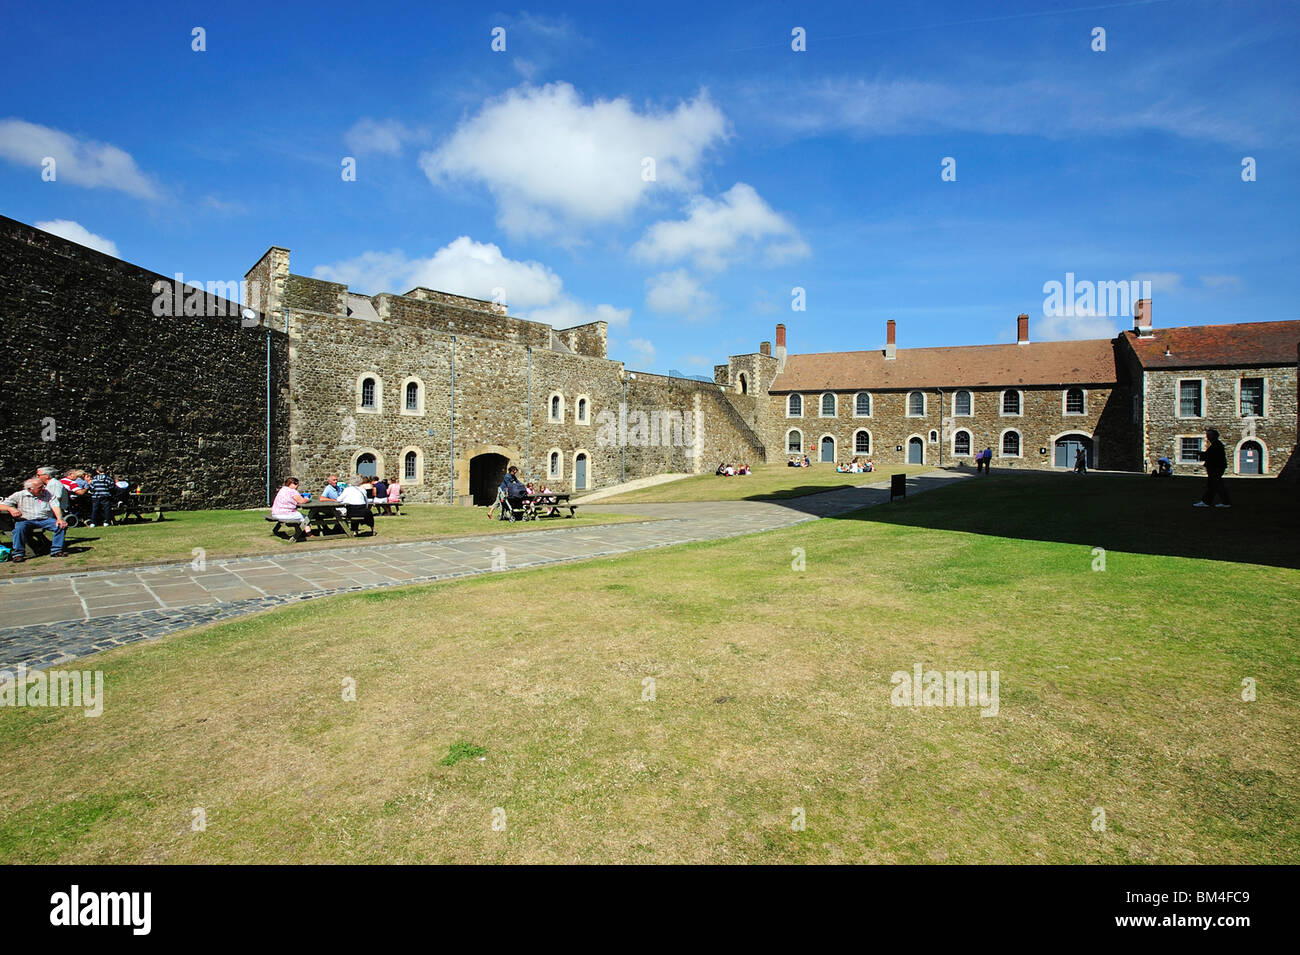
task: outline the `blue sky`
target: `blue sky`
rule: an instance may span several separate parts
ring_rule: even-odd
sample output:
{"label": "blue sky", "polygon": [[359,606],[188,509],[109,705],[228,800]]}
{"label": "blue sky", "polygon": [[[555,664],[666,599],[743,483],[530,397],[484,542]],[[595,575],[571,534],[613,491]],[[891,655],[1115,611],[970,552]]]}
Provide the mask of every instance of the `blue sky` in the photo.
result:
{"label": "blue sky", "polygon": [[[1125,316],[1045,316],[1045,282],[1151,280],[1157,326],[1294,318],[1299,238],[1300,7],[1290,2],[1160,2],[1105,4],[1008,0],[997,2],[866,4],[573,4],[455,10],[450,4],[143,4],[11,6],[0,42],[0,212],[109,249],[140,266],[205,282],[239,279],[270,244],[291,248],[293,272],[346,281],[360,292],[405,291],[417,283],[487,298],[500,289],[512,312],[563,326],[601,318],[610,321],[611,355],[641,369],[707,374],[730,354],[752,351],[785,321],[792,352],[880,348],[887,318],[898,319],[900,347],[1014,341],[1016,313],[1029,312],[1032,337],[1105,337],[1132,323]],[[56,158],[56,180],[42,181],[44,157]],[[791,310],[793,288],[805,289],[806,311]],[[1242,181],[1243,158],[1254,158],[1256,181]],[[806,50],[792,50],[793,28],[805,30]],[[355,159],[356,181],[343,180],[344,157]],[[940,177],[945,157],[955,160],[955,181]],[[203,28],[206,51],[193,51],[193,28]],[[492,50],[494,28],[504,29],[505,51]]]}

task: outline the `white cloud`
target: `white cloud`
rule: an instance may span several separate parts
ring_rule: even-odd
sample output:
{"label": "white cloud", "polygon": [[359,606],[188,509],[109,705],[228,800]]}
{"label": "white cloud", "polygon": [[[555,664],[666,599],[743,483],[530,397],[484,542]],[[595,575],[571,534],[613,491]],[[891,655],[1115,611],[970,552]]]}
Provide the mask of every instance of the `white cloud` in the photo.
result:
{"label": "white cloud", "polygon": [[[419,163],[432,183],[481,182],[496,198],[499,223],[514,235],[569,234],[578,226],[622,220],[654,189],[683,190],[694,188],[697,169],[705,151],[726,135],[726,119],[705,93],[668,111],[637,111],[626,99],[583,101],[571,84],[555,83],[540,87],[524,85],[491,102],[465,121],[436,149],[423,153]],[[644,157],[655,160],[655,182],[646,181],[642,174]]]}
{"label": "white cloud", "polygon": [[633,248],[633,254],[646,262],[661,263],[691,259],[699,269],[718,271],[761,246],[766,264],[774,264],[808,256],[811,250],[793,225],[769,206],[749,184],[738,183],[716,200],[699,195],[691,199],[687,219],[654,223]]}
{"label": "white cloud", "polygon": [[1218,289],[1240,289],[1242,284],[1240,277],[1236,275],[1228,274],[1213,274],[1211,275],[1201,275],[1199,278],[1202,285],[1207,288]]}
{"label": "white cloud", "polygon": [[368,251],[352,259],[319,266],[312,271],[313,277],[346,284],[353,290],[370,293],[385,291],[403,293],[417,286],[491,301],[503,296],[512,314],[560,327],[603,320],[615,326],[626,325],[631,311],[604,304],[588,305],[570,297],[563,290],[562,278],[541,262],[508,259],[496,244],[478,242],[462,235],[427,258],[409,258],[400,251]]}
{"label": "white cloud", "polygon": [[646,279],[646,304],[652,311],[662,314],[671,314],[689,318],[703,317],[716,309],[717,301],[713,294],[704,289],[696,278],[684,269],[661,273]]}
{"label": "white cloud", "polygon": [[1066,315],[1046,315],[1036,323],[1032,325],[1030,330],[1031,340],[1051,341],[1060,340],[1111,339],[1118,335],[1122,329],[1117,319],[1094,312],[1084,314]]}
{"label": "white cloud", "polygon": [[114,242],[102,236],[92,233],[76,221],[64,219],[35,222],[35,227],[41,230],[120,259],[119,249]]}
{"label": "white cloud", "polygon": [[627,342],[626,348],[629,354],[629,360],[624,363],[630,365],[635,365],[636,368],[647,369],[654,365],[656,353],[654,345],[649,341],[643,338],[634,338]]}
{"label": "white cloud", "polygon": [[1134,279],[1140,282],[1150,282],[1153,294],[1159,292],[1173,294],[1183,291],[1183,274],[1170,272],[1144,272],[1135,274]]}
{"label": "white cloud", "polygon": [[414,138],[415,134],[400,122],[391,119],[381,120],[361,118],[344,135],[345,144],[354,155],[373,154],[384,154],[395,155],[400,153],[404,142]]}
{"label": "white cloud", "polygon": [[41,169],[47,157],[55,160],[55,182],[63,181],[88,188],[101,187],[115,189],[140,198],[157,198],[159,194],[156,184],[138,168],[130,154],[111,144],[79,139],[62,131],[17,119],[0,120],[0,157],[16,163]]}

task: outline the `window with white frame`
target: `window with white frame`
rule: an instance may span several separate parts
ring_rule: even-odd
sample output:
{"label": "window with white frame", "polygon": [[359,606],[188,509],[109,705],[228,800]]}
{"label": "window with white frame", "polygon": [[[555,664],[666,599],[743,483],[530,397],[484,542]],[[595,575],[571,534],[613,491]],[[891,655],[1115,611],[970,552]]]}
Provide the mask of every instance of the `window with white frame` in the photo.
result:
{"label": "window with white frame", "polygon": [[1203,382],[1199,379],[1179,380],[1178,416],[1184,418],[1203,417]]}
{"label": "window with white frame", "polygon": [[1179,459],[1180,463],[1199,463],[1201,460],[1201,451],[1202,439],[1199,437],[1181,437],[1179,445]]}
{"label": "window with white frame", "polygon": [[821,417],[835,417],[837,414],[837,403],[836,394],[827,392],[821,396]]}
{"label": "window with white frame", "polygon": [[562,395],[558,393],[554,393],[550,396],[549,403],[549,422],[563,422],[564,418],[564,403]]}
{"label": "window with white frame", "polygon": [[919,391],[914,391],[909,393],[907,400],[907,416],[912,417],[925,417],[925,395]]}
{"label": "window with white frame", "polygon": [[802,442],[802,432],[797,429],[791,429],[787,434],[787,453],[799,453],[803,451]]}
{"label": "window with white frame", "polygon": [[419,455],[417,451],[413,450],[408,450],[404,456],[403,471],[403,480],[412,483],[416,482],[419,471]]}
{"label": "window with white frame", "polygon": [[1022,403],[1021,394],[1018,390],[1007,390],[1002,393],[1001,412],[1004,415],[1020,415]]}
{"label": "window with white frame", "polygon": [[871,437],[869,432],[863,428],[855,432],[854,439],[854,454],[871,454]]}
{"label": "window with white frame", "polygon": [[419,384],[413,381],[407,383],[405,389],[405,410],[410,411],[419,411]]}
{"label": "window with white frame", "polygon": [[556,480],[562,478],[562,452],[558,449],[552,449],[548,456],[548,478]]}
{"label": "window with white frame", "polygon": [[858,417],[870,417],[872,413],[871,406],[871,395],[868,393],[858,393],[855,397],[855,409],[854,414]]}
{"label": "window with white frame", "polygon": [[798,394],[790,394],[787,399],[787,417],[802,417],[802,397]]}
{"label": "window with white frame", "polygon": [[1082,415],[1086,413],[1085,391],[1081,388],[1073,387],[1066,390],[1064,398],[1064,413],[1067,415]]}
{"label": "window with white frame", "polygon": [[377,379],[371,376],[367,376],[362,379],[360,389],[360,408],[368,410],[375,410],[378,406],[378,388]]}
{"label": "window with white frame", "polygon": [[971,435],[969,431],[963,429],[955,432],[953,440],[953,454],[957,456],[969,456],[971,453]]}
{"label": "window with white frame", "polygon": [[585,396],[581,396],[577,399],[576,406],[576,415],[575,419],[578,424],[589,424],[589,399]]}
{"label": "window with white frame", "polygon": [[1264,413],[1264,377],[1252,377],[1240,379],[1240,416],[1245,417],[1262,417]]}
{"label": "window with white frame", "polygon": [[968,390],[960,390],[954,393],[953,402],[953,412],[954,416],[972,416],[972,393]]}
{"label": "window with white frame", "polygon": [[1002,439],[1002,456],[1020,456],[1021,452],[1021,437],[1018,431],[1010,430],[1004,433]]}

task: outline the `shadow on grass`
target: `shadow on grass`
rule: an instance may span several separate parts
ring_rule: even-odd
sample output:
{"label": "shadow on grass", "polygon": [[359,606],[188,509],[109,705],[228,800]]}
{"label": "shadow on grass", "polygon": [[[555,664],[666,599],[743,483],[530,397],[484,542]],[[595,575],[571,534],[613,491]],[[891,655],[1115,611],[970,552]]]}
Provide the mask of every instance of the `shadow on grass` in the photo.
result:
{"label": "shadow on grass", "polygon": [[[944,491],[841,515],[841,519],[922,527],[1029,540],[1059,542],[1126,552],[1300,568],[1300,507],[1294,481],[1274,479],[1227,479],[1232,508],[1194,508],[1204,491],[1204,479],[1195,477],[1155,478],[1140,474],[996,474],[953,482]],[[925,478],[908,478],[909,491],[924,484]]]}

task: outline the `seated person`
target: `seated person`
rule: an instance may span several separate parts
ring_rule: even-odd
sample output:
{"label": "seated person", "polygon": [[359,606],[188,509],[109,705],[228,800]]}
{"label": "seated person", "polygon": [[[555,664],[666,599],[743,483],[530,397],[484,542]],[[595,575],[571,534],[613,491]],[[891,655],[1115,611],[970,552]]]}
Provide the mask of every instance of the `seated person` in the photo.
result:
{"label": "seated person", "polygon": [[387,502],[391,511],[392,506],[401,503],[401,493],[402,489],[400,481],[396,478],[388,483],[388,487]]}
{"label": "seated person", "polygon": [[[337,499],[341,505],[358,505],[364,507],[369,503],[365,487],[366,477],[358,475],[358,483],[345,486]],[[346,514],[346,508],[339,508],[339,514]]]}
{"label": "seated person", "polygon": [[381,476],[376,475],[373,487],[373,502],[377,510],[383,513],[389,513],[387,504],[388,490],[388,484]]}
{"label": "seated person", "polygon": [[310,525],[308,516],[299,511],[299,505],[307,503],[307,499],[298,492],[300,481],[295,477],[286,477],[274,500],[271,509],[271,516],[281,523],[300,525],[306,537],[310,537],[315,533]]}
{"label": "seated person", "polygon": [[717,466],[717,468],[715,471],[715,476],[724,476],[726,469],[726,465],[724,461]]}
{"label": "seated person", "polygon": [[811,467],[811,462],[808,456],[806,454],[803,456],[802,463],[798,466],[805,467]]}
{"label": "seated person", "polygon": [[339,484],[337,475],[331,473],[327,478],[327,482],[320,495],[321,500],[338,500],[342,490]]}
{"label": "seated person", "polygon": [[787,467],[799,467],[800,465],[797,456],[792,455],[789,459],[787,463]]}
{"label": "seated person", "polygon": [[50,558],[60,558],[66,556],[64,545],[67,526],[56,494],[47,488],[39,477],[30,477],[24,483],[23,489],[0,501],[0,508],[9,513],[15,520],[12,536],[12,552],[8,559],[15,564],[25,561],[26,538],[30,530],[38,528],[53,531]]}

